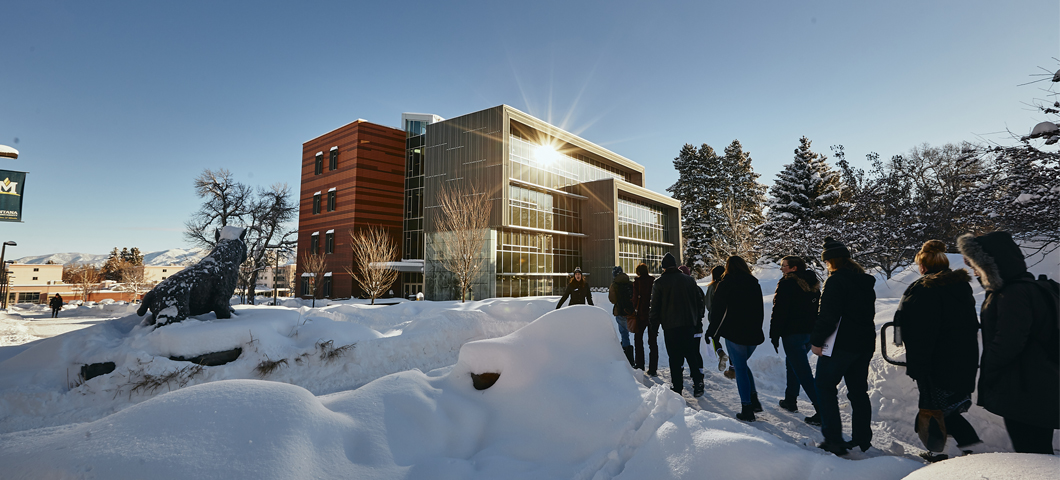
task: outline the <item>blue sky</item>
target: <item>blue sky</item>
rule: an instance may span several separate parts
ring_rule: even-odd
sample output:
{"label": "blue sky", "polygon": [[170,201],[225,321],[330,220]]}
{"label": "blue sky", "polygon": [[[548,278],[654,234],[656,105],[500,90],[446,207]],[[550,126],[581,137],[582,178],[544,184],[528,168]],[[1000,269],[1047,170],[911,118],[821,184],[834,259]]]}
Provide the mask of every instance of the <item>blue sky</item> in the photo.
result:
{"label": "blue sky", "polygon": [[8,258],[62,252],[106,253],[113,247],[139,247],[143,252],[188,247],[180,232],[197,205],[191,181],[203,168],[227,168],[246,184],[263,186],[286,181],[297,193],[301,143],[358,118],[398,127],[402,111],[433,113],[449,118],[504,103],[549,121],[646,166],[647,187],[662,192],[678,178],[671,163],[684,143],[706,143],[719,150],[739,138],[764,183],[771,184],[805,134],[818,152],[830,153],[828,146],[842,143],[856,165],[872,150],[887,158],[918,145],[989,139],[1006,142],[1005,128],[1024,133],[1046,117],[1027,106],[1048,83],[1019,86],[1060,65],[1060,3],[1054,1],[839,1],[357,2],[62,2],[39,0],[0,3],[0,143],[19,149],[18,160],[0,159],[0,168],[29,172],[22,223],[0,223],[0,238],[17,241]]}

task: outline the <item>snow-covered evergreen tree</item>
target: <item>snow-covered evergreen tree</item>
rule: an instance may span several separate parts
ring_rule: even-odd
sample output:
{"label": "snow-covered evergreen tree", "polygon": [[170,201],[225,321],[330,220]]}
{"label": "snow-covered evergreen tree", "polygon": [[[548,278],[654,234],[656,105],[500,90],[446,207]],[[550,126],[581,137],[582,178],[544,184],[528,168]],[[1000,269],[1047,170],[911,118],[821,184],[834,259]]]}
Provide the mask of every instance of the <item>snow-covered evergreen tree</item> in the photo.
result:
{"label": "snow-covered evergreen tree", "polygon": [[674,166],[679,174],[678,180],[666,190],[682,204],[682,233],[685,243],[684,257],[686,263],[695,266],[705,266],[708,260],[704,255],[709,253],[709,246],[715,232],[714,225],[720,223],[718,208],[722,182],[719,176],[720,159],[713,148],[704,143],[698,149],[690,144],[685,144],[674,161]]}
{"label": "snow-covered evergreen tree", "polygon": [[733,140],[729,146],[725,148],[724,155],[721,159],[719,177],[722,181],[717,206],[718,222],[714,224],[715,235],[710,242],[713,263],[722,264],[730,255],[738,255],[753,264],[758,256],[756,246],[758,239],[756,227],[764,222],[763,210],[766,198],[766,187],[757,181],[760,175],[754,172],[750,153],[743,150],[739,140]]}
{"label": "snow-covered evergreen tree", "polygon": [[769,191],[768,211],[765,223],[757,230],[762,236],[760,247],[762,255],[767,258],[779,258],[786,255],[797,255],[814,264],[821,264],[818,260],[821,242],[827,235],[846,241],[842,226],[842,218],[852,206],[842,198],[844,189],[840,172],[834,171],[827,162],[827,157],[811,151],[811,142],[807,137],[802,137],[792,162],[779,173],[775,182]]}

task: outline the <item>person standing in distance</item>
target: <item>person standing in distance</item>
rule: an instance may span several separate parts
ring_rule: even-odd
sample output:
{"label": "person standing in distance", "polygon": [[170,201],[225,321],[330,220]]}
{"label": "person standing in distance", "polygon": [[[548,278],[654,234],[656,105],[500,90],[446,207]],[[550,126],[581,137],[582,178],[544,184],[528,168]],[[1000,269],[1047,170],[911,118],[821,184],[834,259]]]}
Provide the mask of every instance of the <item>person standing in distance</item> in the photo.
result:
{"label": "person standing in distance", "polygon": [[[826,262],[829,273],[821,295],[819,313],[811,336],[812,352],[819,356],[815,379],[824,440],[819,447],[836,455],[844,455],[856,445],[866,452],[871,446],[871,406],[868,394],[868,367],[875,350],[875,278],[865,272],[864,268],[852,259],[849,251],[845,245],[828,236],[824,241],[822,260]],[[851,441],[846,443],[843,439],[838,400],[838,384],[845,380],[852,412]]]}
{"label": "person standing in distance", "polygon": [[664,333],[664,340],[668,353],[673,386],[672,390],[680,394],[683,390],[683,365],[687,359],[693,383],[694,397],[703,396],[704,388],[701,357],[698,353],[699,343],[695,335],[702,332],[702,319],[704,310],[703,293],[693,278],[680,272],[677,267],[676,260],[672,253],[667,253],[662,260],[663,273],[653,284],[650,302],[649,321],[654,325],[661,325]]}
{"label": "person standing in distance", "polygon": [[566,300],[570,298],[570,305],[578,305],[585,304],[594,305],[591,292],[587,282],[584,278],[580,267],[576,267],[564,294],[557,304],[556,309],[561,308]]}

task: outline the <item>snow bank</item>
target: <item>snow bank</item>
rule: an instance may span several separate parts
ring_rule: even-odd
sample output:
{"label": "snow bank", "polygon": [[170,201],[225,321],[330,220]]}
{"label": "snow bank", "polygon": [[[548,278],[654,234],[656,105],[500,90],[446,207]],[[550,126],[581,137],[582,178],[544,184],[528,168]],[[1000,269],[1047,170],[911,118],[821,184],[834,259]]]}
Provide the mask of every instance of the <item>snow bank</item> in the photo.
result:
{"label": "snow bank", "polygon": [[1054,480],[1060,477],[1060,456],[1007,453],[986,453],[946,460],[918,470],[905,477],[906,480],[962,480],[976,478],[995,480]]}
{"label": "snow bank", "polygon": [[[882,457],[853,462],[793,445],[736,420],[707,412],[690,412],[681,398],[661,385],[645,389],[637,381],[613,335],[613,317],[601,308],[578,306],[551,312],[508,336],[466,343],[453,366],[425,374],[415,368],[380,378],[357,389],[319,397],[298,386],[252,380],[232,380],[207,383],[164,394],[89,423],[0,435],[0,463],[5,464],[5,474],[17,478],[94,476],[105,478],[408,478],[416,479],[497,478],[520,479],[700,478],[707,474],[732,478],[900,478],[922,465],[906,458]],[[498,382],[486,390],[475,390],[469,374],[485,371],[500,372]]]}

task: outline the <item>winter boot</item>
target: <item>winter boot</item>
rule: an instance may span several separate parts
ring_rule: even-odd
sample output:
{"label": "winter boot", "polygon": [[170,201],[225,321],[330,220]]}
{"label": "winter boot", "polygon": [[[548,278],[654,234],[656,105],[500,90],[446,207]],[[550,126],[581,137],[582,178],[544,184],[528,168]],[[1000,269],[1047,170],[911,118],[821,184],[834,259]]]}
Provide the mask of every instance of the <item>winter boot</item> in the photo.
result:
{"label": "winter boot", "polygon": [[804,422],[812,426],[820,427],[822,424],[821,419],[819,413],[816,413],[812,416],[804,418]]}
{"label": "winter boot", "polygon": [[790,412],[798,412],[798,408],[797,401],[793,400],[784,399],[779,402],[779,406],[784,409]]}
{"label": "winter boot", "polygon": [[631,344],[631,346],[627,346],[623,347],[624,352],[626,357],[630,363],[631,367],[636,367],[634,356],[634,348]]}
{"label": "winter boot", "polygon": [[751,405],[755,413],[763,412],[763,408],[758,398],[757,393],[752,393],[752,400]]}
{"label": "winter boot", "polygon": [[734,367],[730,366],[729,366],[727,370],[726,369],[723,375],[727,378],[731,380],[735,380],[736,375]]}
{"label": "winter boot", "polygon": [[755,413],[752,405],[742,405],[742,411],[736,415],[736,419],[748,422],[752,422],[756,420]]}
{"label": "winter boot", "polygon": [[818,447],[833,454],[837,456],[843,456],[849,454],[848,450],[845,446],[845,442],[830,442],[826,440],[818,445]]}
{"label": "winter boot", "polygon": [[867,440],[863,441],[852,440],[845,442],[845,447],[851,451],[855,446],[859,448],[864,452],[871,448],[871,443]]}
{"label": "winter boot", "polygon": [[693,396],[697,398],[703,396],[705,392],[705,386],[702,380],[694,384]]}

